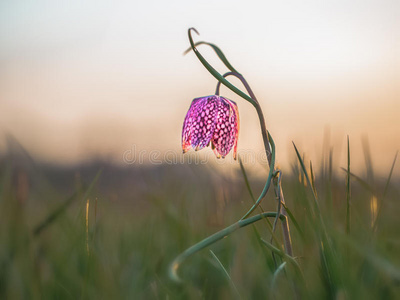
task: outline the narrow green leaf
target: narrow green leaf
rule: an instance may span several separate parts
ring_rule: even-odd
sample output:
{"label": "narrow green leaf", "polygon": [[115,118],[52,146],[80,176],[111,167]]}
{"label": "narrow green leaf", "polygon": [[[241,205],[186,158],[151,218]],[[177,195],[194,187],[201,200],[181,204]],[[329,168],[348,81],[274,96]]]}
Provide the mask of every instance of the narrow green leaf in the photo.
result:
{"label": "narrow green leaf", "polygon": [[[358,182],[367,190],[371,192],[374,195],[376,195],[376,192],[374,188],[364,180],[360,177],[351,172],[350,171],[350,176],[354,178]],[[341,167],[342,170],[347,173],[347,169]]]}
{"label": "narrow green leaf", "polygon": [[249,183],[247,175],[242,161],[240,155],[239,157],[239,162],[242,174],[244,178],[246,187],[249,193],[252,200],[253,200],[253,204],[257,203]]}
{"label": "narrow green leaf", "polygon": [[388,178],[386,182],[384,190],[383,197],[384,199],[386,196],[386,195],[388,188],[393,172],[396,162],[398,154],[398,151],[396,151],[396,153],[390,170]]}
{"label": "narrow green leaf", "polygon": [[293,224],[299,233],[303,241],[304,241],[305,237],[303,232],[301,228],[296,219],[289,208],[287,207],[285,203],[282,203],[283,206],[288,214],[288,215],[290,219],[293,223]]}
{"label": "narrow green leaf", "polygon": [[[220,59],[230,71],[234,72],[239,73],[230,63],[222,51],[219,47],[211,43],[210,43],[203,41],[199,41],[201,42],[197,42],[193,45],[196,47],[203,44],[212,47],[215,52]],[[188,48],[184,53],[184,55],[185,55],[192,50],[192,48]]]}
{"label": "narrow green leaf", "polygon": [[[180,266],[185,259],[201,250],[210,245],[226,237],[237,230],[243,227],[247,226],[256,222],[264,218],[275,217],[277,212],[267,212],[258,215],[247,218],[248,219],[241,220],[213,234],[192,246],[187,249],[182,253],[174,259],[170,266],[169,271],[169,275],[171,279],[177,282],[182,282],[177,273]],[[286,217],[281,216],[281,220]]]}
{"label": "narrow green leaf", "polygon": [[364,135],[362,138],[362,145],[365,161],[365,163],[367,171],[367,177],[369,182],[372,183],[373,183],[374,179],[374,173],[371,155],[369,140],[367,135]]}
{"label": "narrow green leaf", "polygon": [[[239,155],[239,162],[241,169],[243,175],[245,180],[246,186],[248,190],[253,201],[254,206],[256,206],[256,200],[250,186],[245,168]],[[272,230],[272,225],[268,218],[264,218],[267,224],[267,228],[269,231],[272,237],[277,244],[279,244],[278,240],[276,236]],[[258,207],[260,208],[261,213],[264,213],[264,211],[259,203]],[[255,227],[255,229],[257,232],[258,233],[257,229]]]}
{"label": "narrow green leaf", "polygon": [[73,195],[72,195],[57,208],[53,211],[39,224],[35,227],[33,231],[33,235],[35,236],[39,235],[42,231],[57,219],[70,205],[76,199],[77,193],[76,191]]}
{"label": "narrow green leaf", "polygon": [[265,246],[271,250],[274,253],[279,256],[284,260],[288,262],[295,267],[296,270],[299,275],[303,278],[303,275],[301,269],[296,260],[292,257],[288,255],[283,251],[277,248],[267,241],[263,239],[261,239],[261,240]]}
{"label": "narrow green leaf", "polygon": [[271,146],[272,151],[272,155],[269,173],[266,184],[265,185],[261,194],[256,202],[249,210],[241,219],[242,220],[246,219],[257,207],[265,196],[270,186],[274,171],[275,165],[275,144],[272,137],[268,131],[268,135]]}
{"label": "narrow green leaf", "polygon": [[242,91],[236,87],[223,77],[218,71],[214,69],[200,53],[197,49],[194,43],[192,38],[191,33],[192,30],[199,34],[195,28],[189,28],[188,33],[190,43],[193,50],[195,54],[200,61],[203,65],[210,73],[212,75],[219,81],[235,93],[255,106],[256,106],[254,100]]}
{"label": "narrow green leaf", "polygon": [[394,158],[389,174],[388,178],[386,182],[382,198],[378,211],[377,215],[373,228],[373,232],[375,232],[381,213],[384,201],[386,197],[387,192],[389,185],[393,172],[396,162],[398,154],[398,151],[397,151]]}
{"label": "narrow green leaf", "polygon": [[[327,232],[325,224],[322,217],[317,198],[312,188],[311,188],[313,197],[314,201],[314,207],[313,214],[317,222],[314,226],[319,238],[319,248],[323,265],[326,264],[326,268],[323,268],[325,276],[329,285],[330,290],[334,291],[337,287],[336,286],[337,282],[341,278],[333,278],[333,268],[337,263],[337,258],[330,239]],[[308,184],[311,186],[311,182],[307,173],[305,167],[304,163],[295,144],[293,143],[295,150],[297,156],[304,174],[306,178]]]}
{"label": "narrow green leaf", "polygon": [[[72,195],[63,203],[46,217],[40,224],[35,227],[33,231],[33,235],[35,236],[39,235],[42,231],[56,220],[73,202],[77,197],[77,192],[76,192]],[[97,181],[100,176],[102,170],[99,170],[89,186],[86,190],[86,191],[83,198],[81,199],[86,199],[89,195]]]}
{"label": "narrow green leaf", "polygon": [[346,201],[347,205],[346,206],[346,231],[348,235],[350,232],[350,204],[351,194],[351,190],[350,161],[350,153],[349,136],[347,136],[347,175],[346,194]]}
{"label": "narrow green leaf", "polygon": [[[299,161],[305,177],[309,186],[312,187],[312,185],[305,167],[303,160],[300,155],[296,146],[293,141],[293,143],[297,157]],[[314,205],[315,209],[314,214],[317,214],[321,219],[321,215],[317,198],[316,194],[315,194],[313,189],[311,188],[314,201]]]}
{"label": "narrow green leaf", "polygon": [[310,170],[311,182],[312,188],[314,192],[315,195],[317,195],[316,187],[315,186],[315,179],[313,170],[312,165],[311,159],[310,161]]}
{"label": "narrow green leaf", "polygon": [[279,265],[277,269],[275,271],[273,275],[273,277],[271,281],[271,289],[273,290],[278,276],[284,271],[286,264],[285,260],[283,263]]}
{"label": "narrow green leaf", "polygon": [[237,288],[225,267],[224,267],[222,263],[211,249],[209,250],[211,254],[218,264],[218,265],[227,279],[233,290],[234,290],[237,297],[237,298],[241,299],[243,297],[241,297],[239,292]]}

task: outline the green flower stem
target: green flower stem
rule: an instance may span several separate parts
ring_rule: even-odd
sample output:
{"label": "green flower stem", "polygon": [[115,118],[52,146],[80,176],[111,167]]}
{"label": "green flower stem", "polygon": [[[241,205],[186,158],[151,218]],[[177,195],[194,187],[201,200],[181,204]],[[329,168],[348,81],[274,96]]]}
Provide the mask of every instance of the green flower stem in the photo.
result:
{"label": "green flower stem", "polygon": [[[281,179],[282,173],[279,169],[274,175],[275,175],[275,180],[276,182],[274,188],[276,195],[278,202],[277,213],[278,213],[274,221],[272,230],[275,234],[276,227],[280,214],[282,210],[282,203],[280,197],[281,196],[278,192],[277,194],[276,192],[280,190],[281,183]],[[270,242],[272,243],[272,236]]]}
{"label": "green flower stem", "polygon": [[[264,116],[260,105],[256,97],[251,88],[245,79],[242,75],[236,72],[228,72],[223,75],[223,80],[226,77],[231,75],[236,77],[241,80],[242,83],[245,87],[251,98],[254,102],[251,102],[256,109],[260,122],[261,129],[266,153],[270,169],[268,178],[263,190],[260,196],[255,205],[244,215],[242,219],[244,219],[253,212],[255,208],[259,205],[261,201],[265,196],[269,188],[273,173],[275,173],[275,145],[271,135],[266,128]],[[280,211],[285,218],[282,224],[283,235],[286,253],[291,256],[293,256],[293,252],[289,225],[286,210],[283,204]],[[275,192],[280,202],[281,203],[285,204],[283,191],[280,183],[275,189]],[[219,81],[216,88],[216,93],[218,96],[219,92],[221,83],[226,85],[224,81],[220,80]],[[190,35],[190,28],[189,30],[189,37]],[[222,57],[226,60],[225,56]],[[218,79],[216,75],[214,76]],[[241,96],[240,94],[237,95]]]}
{"label": "green flower stem", "polygon": [[[270,136],[265,124],[266,124],[264,116],[260,105],[257,99],[250,86],[242,75],[236,72],[229,72],[224,74],[222,77],[225,78],[228,76],[234,76],[238,78],[242,83],[246,89],[250,96],[253,101],[252,103],[256,110],[259,118],[262,135],[265,149],[269,165],[271,168],[272,161],[272,153],[270,143],[270,139],[269,141]],[[221,83],[221,82],[225,84],[225,83],[219,80],[217,84],[216,90],[216,94],[219,95],[219,91]],[[272,167],[273,170],[275,168],[273,167]],[[240,94],[237,95],[241,96]]]}
{"label": "green flower stem", "polygon": [[281,185],[279,185],[279,188],[277,192],[281,195],[279,196],[280,200],[281,204],[282,202],[281,212],[281,216],[285,217],[284,218],[281,223],[282,225],[282,232],[284,240],[285,249],[286,253],[290,256],[293,256],[293,251],[291,238],[290,229],[288,221],[287,212],[285,208],[285,202],[283,192]]}
{"label": "green flower stem", "polygon": [[[270,169],[268,178],[263,190],[255,205],[237,222],[210,236],[186,250],[175,259],[171,264],[169,271],[172,279],[179,283],[180,279],[177,273],[179,267],[184,260],[191,255],[225,237],[240,228],[246,226],[266,217],[275,217],[279,216],[282,222],[286,254],[292,256],[292,248],[288,220],[286,212],[282,204],[281,213],[271,212],[263,213],[252,217],[248,217],[257,207],[265,196],[269,188],[272,178],[275,173],[275,145],[273,140],[266,128],[264,115],[258,101],[244,77],[233,68],[220,49],[215,45],[204,42],[194,43],[191,34],[192,29],[198,34],[196,29],[190,27],[188,34],[191,47],[197,57],[203,65],[219,82],[223,84],[235,93],[252,104],[256,109],[260,122],[264,145]],[[195,45],[206,44],[212,47],[222,61],[232,72],[228,73],[223,76],[210,65],[197,49]],[[228,81],[225,77],[229,75],[233,75],[239,78],[242,82],[249,94],[249,96]],[[279,184],[279,189],[280,201],[285,204],[282,190]],[[219,86],[217,90],[219,93]]]}
{"label": "green flower stem", "polygon": [[[230,234],[243,227],[247,226],[256,222],[264,218],[271,217],[275,218],[277,214],[274,212],[265,212],[243,220],[239,220],[239,221],[204,239],[196,244],[187,249],[182,253],[178,256],[175,259],[171,264],[169,269],[170,273],[170,277],[176,282],[180,282],[181,280],[179,277],[177,272],[182,262],[190,256],[210,245],[226,237]],[[281,221],[285,217],[281,215]]]}
{"label": "green flower stem", "polygon": [[[206,44],[212,47],[224,64],[232,71],[223,76],[210,65],[197,49],[195,44],[191,35],[192,30],[199,34],[195,28],[189,28],[188,35],[192,50],[203,65],[218,81],[237,94],[252,104],[256,110],[259,118],[265,149],[270,169],[274,170],[274,165],[272,165],[272,153],[269,138],[270,136],[266,128],[264,115],[258,101],[247,82],[242,75],[235,70],[226,58],[222,51],[215,45],[203,42],[200,43]],[[293,255],[290,233],[289,225],[287,217],[287,213],[283,204],[281,214],[286,218],[282,222],[283,234],[285,246],[285,249],[288,255]],[[248,92],[249,96],[226,80],[225,76],[234,75],[240,79]],[[282,203],[285,204],[283,192],[281,186],[277,192]],[[268,185],[265,186],[263,192],[268,190],[269,186],[268,179],[267,181]],[[216,91],[219,91],[218,86]]]}
{"label": "green flower stem", "polygon": [[270,186],[274,171],[275,159],[275,145],[273,140],[271,136],[269,134],[270,142],[271,140],[272,152],[272,156],[270,168],[268,177],[265,185],[259,197],[255,203],[249,210],[241,219],[242,220],[246,219],[258,206],[260,204],[262,200],[265,196]]}

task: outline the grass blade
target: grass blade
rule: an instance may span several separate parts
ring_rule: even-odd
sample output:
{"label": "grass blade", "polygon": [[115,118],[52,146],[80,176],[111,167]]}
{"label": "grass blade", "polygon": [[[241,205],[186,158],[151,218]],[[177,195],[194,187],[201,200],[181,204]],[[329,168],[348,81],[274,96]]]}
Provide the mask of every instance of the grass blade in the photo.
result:
{"label": "grass blade", "polygon": [[[316,194],[315,194],[313,189],[311,188],[313,197],[314,201],[314,210],[311,209],[317,223],[314,225],[319,241],[319,247],[324,275],[327,283],[329,287],[329,294],[334,295],[337,288],[338,284],[340,284],[340,278],[336,276],[334,270],[338,263],[338,260],[334,249],[326,228],[319,206]],[[295,144],[293,143],[295,151],[308,184],[311,186],[311,182],[309,177],[306,171],[304,163]]]}
{"label": "grass blade", "polygon": [[299,233],[303,241],[305,238],[304,234],[301,228],[296,219],[289,208],[287,207],[285,203],[282,203],[283,206],[288,214],[289,217],[293,223],[295,227]]}
{"label": "grass blade", "polygon": [[[257,207],[257,203],[253,193],[250,186],[247,175],[245,169],[245,168],[240,157],[239,158],[239,162],[243,176],[245,181],[246,187],[253,201],[253,207]],[[267,227],[271,235],[271,236],[276,243],[279,244],[278,240],[275,235],[272,229],[272,225],[268,218],[264,218],[267,224]],[[263,213],[265,212],[259,203],[258,207],[260,208],[261,213]],[[255,228],[254,228],[256,231],[259,236],[258,230]]]}
{"label": "grass blade", "polygon": [[366,135],[362,137],[362,146],[364,154],[365,163],[367,172],[367,178],[370,184],[374,182],[374,173],[371,155],[369,140],[367,135]]}
{"label": "grass blade", "polygon": [[286,262],[283,262],[276,270],[273,275],[273,277],[271,281],[271,290],[273,290],[276,281],[278,276],[279,276],[279,274],[283,272],[285,268],[286,264]]}
{"label": "grass blade", "polygon": [[272,179],[274,171],[275,165],[275,145],[274,140],[273,140],[271,135],[268,133],[272,151],[271,161],[269,173],[267,180],[262,192],[256,202],[249,210],[241,219],[242,220],[246,219],[257,207],[265,196],[270,186]]}
{"label": "grass blade", "polygon": [[241,299],[243,297],[241,297],[239,292],[236,286],[232,280],[232,279],[226,269],[223,265],[222,263],[215,254],[212,250],[209,250],[211,254],[218,264],[220,268],[224,274],[232,288],[237,296],[237,298]]}
{"label": "grass blade", "polygon": [[41,232],[58,218],[72,203],[76,198],[77,194],[77,192],[74,193],[74,194],[70,196],[67,200],[52,212],[38,225],[34,228],[33,233],[34,236],[38,236]]}
{"label": "grass blade", "polygon": [[298,275],[304,280],[303,275],[299,265],[296,260],[292,257],[288,255],[283,251],[277,248],[267,241],[263,239],[261,239],[262,243],[274,253],[279,256],[284,260],[290,263],[295,269]]}
{"label": "grass blade", "polygon": [[[375,189],[368,183],[365,180],[351,172],[350,171],[350,176],[357,180],[360,184],[362,186],[367,190],[371,192],[374,196],[376,194]],[[341,168],[343,171],[347,173],[347,169],[343,168]]]}
{"label": "grass blade", "polygon": [[388,188],[393,172],[396,162],[398,154],[398,150],[395,155],[395,157],[392,164],[391,169],[389,173],[389,175],[385,185],[383,196],[383,198],[385,198]]}
{"label": "grass blade", "polygon": [[[217,232],[185,250],[185,251],[175,258],[171,264],[170,263],[169,274],[170,278],[176,282],[181,282],[181,280],[177,273],[180,266],[185,259],[201,250],[210,245],[226,237],[237,230],[243,227],[247,226],[256,222],[264,218],[272,217],[275,218],[276,216],[276,212],[266,212],[237,222]],[[284,219],[286,217],[281,215],[281,219]],[[278,251],[282,251],[278,249]]]}
{"label": "grass blade", "polygon": [[350,234],[350,204],[351,194],[351,190],[350,161],[350,153],[349,136],[347,136],[347,174],[346,193],[346,204],[347,202],[346,209],[346,233],[349,234]]}
{"label": "grass blade", "polygon": [[[309,186],[312,187],[311,182],[305,167],[304,163],[296,146],[293,141],[293,143],[297,157],[299,161],[305,177]],[[318,215],[320,219],[321,217],[321,215],[317,198],[316,194],[315,194],[313,189],[311,188],[314,201],[314,206],[315,210],[314,211],[314,215]],[[322,223],[322,218],[321,221]]]}
{"label": "grass blade", "polygon": [[386,197],[387,192],[391,179],[396,162],[398,154],[398,151],[397,151],[394,158],[389,174],[388,178],[386,182],[382,198],[378,211],[377,215],[373,228],[373,232],[375,232],[381,213],[383,205],[383,203]]}
{"label": "grass blade", "polygon": [[[37,225],[33,231],[33,236],[38,236],[42,231],[56,220],[73,202],[77,197],[78,192],[76,192],[71,196],[62,204],[52,212],[38,225]],[[100,169],[97,173],[95,177],[87,189],[84,195],[83,199],[87,199],[87,198],[92,190],[97,181],[101,174],[102,170]]]}
{"label": "grass blade", "polygon": [[311,185],[315,195],[317,195],[317,193],[315,185],[315,179],[313,170],[312,166],[312,162],[310,160],[310,171],[311,181]]}
{"label": "grass blade", "polygon": [[253,193],[249,183],[247,175],[242,161],[240,155],[239,158],[239,162],[242,174],[245,181],[245,184],[247,189],[249,193],[251,198],[252,198],[254,205],[256,202],[256,200]]}

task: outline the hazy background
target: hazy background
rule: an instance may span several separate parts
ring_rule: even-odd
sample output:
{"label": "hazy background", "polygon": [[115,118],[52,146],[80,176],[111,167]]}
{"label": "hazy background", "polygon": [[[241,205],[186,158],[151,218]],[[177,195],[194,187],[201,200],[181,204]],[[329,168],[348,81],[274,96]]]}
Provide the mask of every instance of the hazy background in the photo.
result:
{"label": "hazy background", "polygon": [[[266,117],[267,125],[277,144],[279,162],[285,169],[294,157],[292,140],[319,166],[323,151],[333,146],[335,165],[344,167],[346,135],[350,136],[353,166],[363,171],[362,137],[368,137],[374,164],[378,171],[387,174],[396,151],[400,146],[400,1],[246,1],[179,1],[38,1],[1,1],[0,6],[0,150],[7,151],[7,135],[15,137],[35,159],[48,162],[66,164],[77,163],[90,159],[105,159],[124,165],[124,153],[142,153],[147,162],[151,150],[181,155],[180,139],[183,120],[192,99],[214,93],[216,83],[191,52],[183,57],[182,52],[188,48],[187,29],[195,26],[202,35],[195,40],[205,40],[219,45],[234,66],[246,77],[260,101]],[[262,142],[256,114],[248,103],[223,88],[221,93],[238,102],[241,121],[239,151],[254,149],[255,153],[262,151]],[[222,72],[226,71],[210,49],[204,46],[199,49]],[[211,155],[208,148],[198,155]]]}

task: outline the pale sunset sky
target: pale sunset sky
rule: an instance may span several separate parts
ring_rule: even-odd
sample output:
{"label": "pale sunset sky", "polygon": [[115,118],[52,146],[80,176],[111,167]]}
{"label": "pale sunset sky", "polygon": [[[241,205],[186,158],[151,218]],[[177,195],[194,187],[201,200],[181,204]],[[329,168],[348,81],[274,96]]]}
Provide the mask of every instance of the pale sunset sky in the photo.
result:
{"label": "pale sunset sky", "polygon": [[[361,172],[365,170],[361,139],[368,137],[375,168],[383,174],[387,174],[396,152],[400,147],[400,0],[352,1],[165,1],[4,1],[0,2],[0,151],[6,151],[6,137],[11,134],[35,159],[62,164],[76,163],[95,157],[105,158],[122,165],[125,151],[166,151],[182,156],[180,141],[183,120],[192,98],[214,94],[216,81],[202,66],[193,53],[182,55],[189,46],[186,29],[194,26],[202,35],[193,35],[196,41],[203,40],[218,44],[235,68],[245,76],[261,103],[269,129],[276,143],[279,163],[285,168],[294,160],[292,141],[319,166],[325,141],[326,148],[333,147],[335,166],[345,166],[345,137],[350,136],[353,164]],[[223,87],[221,94],[238,103],[241,125],[238,151],[263,151],[258,119],[252,106]],[[227,71],[210,48],[201,45],[200,50],[221,73]],[[206,149],[200,155],[206,155],[212,150]],[[231,80],[241,88],[239,81]]]}

